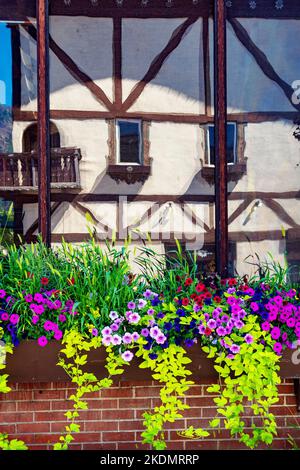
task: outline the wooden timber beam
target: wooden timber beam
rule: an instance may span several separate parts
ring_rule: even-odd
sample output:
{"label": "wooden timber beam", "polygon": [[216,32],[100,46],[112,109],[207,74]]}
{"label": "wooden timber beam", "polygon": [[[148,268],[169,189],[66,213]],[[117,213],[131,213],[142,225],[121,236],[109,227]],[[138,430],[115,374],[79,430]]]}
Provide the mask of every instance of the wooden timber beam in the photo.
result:
{"label": "wooden timber beam", "polygon": [[50,205],[50,179],[51,175],[50,162],[50,146],[49,123],[49,33],[48,0],[37,0],[37,58],[38,92],[38,170],[39,177],[38,180],[38,223],[39,231],[45,244],[50,247],[51,241],[51,228]]}
{"label": "wooden timber beam", "polygon": [[227,109],[226,70],[226,8],[224,0],[215,0],[214,5],[214,107],[215,118],[214,120],[215,128],[215,240],[216,268],[218,273],[223,277],[227,277],[228,267],[228,207],[227,170]]}

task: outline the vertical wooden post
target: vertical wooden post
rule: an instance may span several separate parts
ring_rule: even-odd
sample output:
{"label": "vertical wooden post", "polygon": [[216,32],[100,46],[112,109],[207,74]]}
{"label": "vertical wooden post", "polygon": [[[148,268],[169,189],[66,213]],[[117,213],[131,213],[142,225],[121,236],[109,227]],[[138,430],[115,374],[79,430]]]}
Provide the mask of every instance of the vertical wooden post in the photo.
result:
{"label": "vertical wooden post", "polygon": [[38,202],[39,224],[39,231],[45,244],[50,247],[51,239],[50,195],[50,159],[49,124],[49,9],[48,0],[36,0],[37,22],[37,42],[38,98]]}
{"label": "vertical wooden post", "polygon": [[214,0],[214,106],[215,138],[215,224],[216,264],[217,271],[221,276],[226,277],[228,270],[228,232],[227,171],[226,139],[227,129],[227,103],[226,70],[226,11],[225,0]]}

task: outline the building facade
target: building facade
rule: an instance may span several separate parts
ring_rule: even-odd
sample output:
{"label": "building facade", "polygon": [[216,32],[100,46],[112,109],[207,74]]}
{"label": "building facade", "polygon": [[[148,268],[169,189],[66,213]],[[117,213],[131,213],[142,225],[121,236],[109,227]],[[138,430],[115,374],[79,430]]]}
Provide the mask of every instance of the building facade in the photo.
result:
{"label": "building facade", "polygon": [[[177,238],[188,250],[196,251],[200,262],[214,270],[215,214],[215,192],[214,165],[215,161],[214,96],[215,72],[214,59],[214,26],[210,2],[199,1],[159,0],[104,1],[54,0],[50,3],[49,30],[49,50],[51,177],[51,231],[53,244],[64,239],[76,243],[87,240],[91,229],[100,243],[107,239],[116,239],[121,246],[129,235],[137,246],[146,240],[160,252],[171,250]],[[300,204],[299,195],[300,151],[297,121],[300,115],[300,89],[299,50],[294,45],[299,34],[300,11],[295,2],[266,1],[262,2],[227,2],[227,151],[229,262],[230,271],[244,274],[255,271],[255,264],[269,253],[280,263],[288,262],[296,278],[300,261]],[[26,241],[34,240],[38,233],[38,102],[37,28],[34,2],[28,0],[5,10],[1,15],[0,35],[4,58],[1,63],[0,184],[1,197],[14,203],[14,231]]]}

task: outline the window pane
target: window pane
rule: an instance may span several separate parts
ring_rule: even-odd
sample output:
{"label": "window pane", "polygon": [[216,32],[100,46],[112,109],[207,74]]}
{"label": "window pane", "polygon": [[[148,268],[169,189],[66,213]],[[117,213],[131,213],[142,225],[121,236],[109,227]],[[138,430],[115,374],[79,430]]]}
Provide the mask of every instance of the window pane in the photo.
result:
{"label": "window pane", "polygon": [[[235,128],[235,124],[231,123],[227,123],[227,162],[230,163],[234,163],[235,161],[236,136]],[[210,166],[215,164],[215,147],[214,138],[215,134],[214,130],[214,126],[210,125],[208,128],[209,136],[209,145],[210,149],[209,162]]]}
{"label": "window pane", "polygon": [[141,163],[140,152],[140,124],[135,122],[122,121],[118,121],[119,135],[119,161],[122,163]]}
{"label": "window pane", "polygon": [[[32,15],[24,21],[14,21],[14,12],[12,13],[10,22],[0,21],[0,245],[14,241],[19,242],[19,235],[23,237],[37,218],[37,147],[35,138],[35,145],[30,149],[25,145],[27,129],[36,125],[37,97],[36,27],[36,21]],[[27,195],[30,191],[32,200],[29,205]]]}
{"label": "window pane", "polygon": [[[244,125],[246,170],[238,181],[230,181],[228,186],[229,198],[229,237],[236,245],[235,269],[240,275],[258,273],[258,265],[268,263],[271,270],[275,263],[289,266],[291,280],[299,282],[300,246],[299,153],[300,143],[293,135],[297,127],[294,123],[299,107],[298,100],[293,97],[293,89],[299,79],[300,49],[296,46],[300,40],[300,22],[298,18],[288,19],[290,15],[289,6],[285,5],[284,10],[273,8],[270,18],[254,17],[258,12],[248,12],[246,17],[238,17],[227,22],[227,53],[228,111],[234,120],[240,121]],[[235,7],[229,13],[235,16]]]}

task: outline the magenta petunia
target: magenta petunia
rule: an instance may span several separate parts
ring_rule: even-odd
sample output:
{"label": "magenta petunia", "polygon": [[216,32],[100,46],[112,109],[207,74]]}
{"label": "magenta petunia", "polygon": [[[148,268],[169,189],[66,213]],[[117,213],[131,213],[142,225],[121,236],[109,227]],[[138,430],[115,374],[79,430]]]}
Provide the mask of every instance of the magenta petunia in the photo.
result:
{"label": "magenta petunia", "polygon": [[276,342],[273,347],[273,350],[279,355],[281,355],[282,349],[282,344],[278,342]]}
{"label": "magenta petunia", "polygon": [[43,299],[43,298],[42,294],[38,293],[37,292],[34,296],[34,301],[38,303],[42,303]]}
{"label": "magenta petunia", "polygon": [[231,344],[230,351],[234,354],[236,354],[240,352],[240,346],[239,346],[235,344],[233,344],[232,346]]}
{"label": "magenta petunia", "polygon": [[39,319],[39,317],[37,315],[33,315],[31,321],[34,325],[38,323]]}
{"label": "magenta petunia", "polygon": [[0,289],[0,299],[1,299],[5,298],[6,294],[6,291],[2,289]]}
{"label": "magenta petunia", "polygon": [[44,347],[48,344],[48,340],[47,340],[46,336],[42,336],[38,338],[38,342],[39,346]]}
{"label": "magenta petunia", "polygon": [[54,326],[53,322],[52,322],[48,320],[46,320],[44,324],[44,330],[47,331],[51,331],[55,329]]}
{"label": "magenta petunia", "polygon": [[54,339],[59,341],[60,340],[61,340],[63,336],[63,332],[60,330],[56,330],[54,334]]}
{"label": "magenta petunia", "polygon": [[19,322],[19,318],[20,318],[18,314],[12,314],[10,317],[10,323],[14,325],[15,325]]}
{"label": "magenta petunia", "polygon": [[261,327],[263,331],[269,331],[271,328],[271,326],[269,322],[266,321],[262,323]]}
{"label": "magenta petunia", "polygon": [[287,326],[291,328],[293,328],[295,326],[296,322],[295,318],[288,318],[286,322]]}
{"label": "magenta petunia", "polygon": [[255,302],[251,302],[250,307],[253,312],[255,312],[259,311],[259,305]]}
{"label": "magenta petunia", "polygon": [[1,315],[1,320],[4,321],[8,321],[9,319],[9,314],[7,312],[3,312]]}
{"label": "magenta petunia", "polygon": [[33,296],[31,294],[27,294],[24,298],[25,301],[29,303],[33,302]]}
{"label": "magenta petunia", "polygon": [[63,323],[64,322],[66,321],[66,316],[63,314],[61,314],[58,316],[58,320]]}
{"label": "magenta petunia", "polygon": [[277,340],[276,339],[280,338],[281,334],[281,331],[279,327],[273,327],[273,329],[271,331],[271,335],[272,339],[273,339]]}

